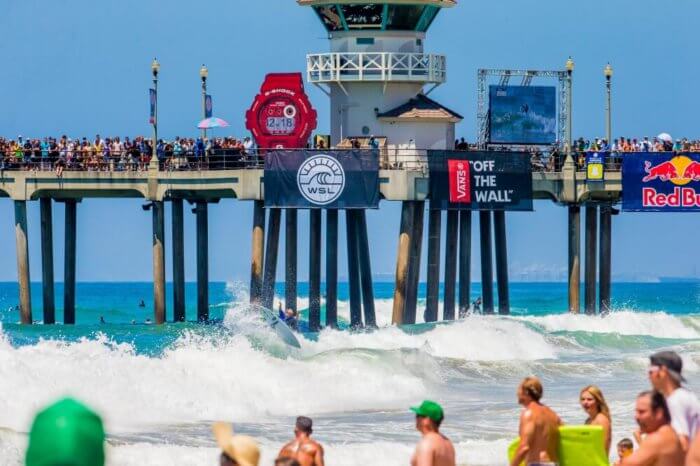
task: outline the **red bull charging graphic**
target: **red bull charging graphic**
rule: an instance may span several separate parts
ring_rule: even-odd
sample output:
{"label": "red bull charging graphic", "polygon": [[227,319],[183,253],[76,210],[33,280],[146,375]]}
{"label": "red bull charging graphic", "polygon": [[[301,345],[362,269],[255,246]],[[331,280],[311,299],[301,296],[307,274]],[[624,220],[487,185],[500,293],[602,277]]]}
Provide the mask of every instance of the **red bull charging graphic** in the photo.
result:
{"label": "red bull charging graphic", "polygon": [[623,211],[700,211],[700,154],[694,153],[628,153],[623,157]]}

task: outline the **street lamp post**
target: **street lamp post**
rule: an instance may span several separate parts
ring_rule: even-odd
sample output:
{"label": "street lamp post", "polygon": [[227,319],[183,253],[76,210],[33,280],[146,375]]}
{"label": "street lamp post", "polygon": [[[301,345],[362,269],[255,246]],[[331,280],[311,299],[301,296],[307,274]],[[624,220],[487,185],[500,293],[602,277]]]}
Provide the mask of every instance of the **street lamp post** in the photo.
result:
{"label": "street lamp post", "polygon": [[566,132],[567,158],[569,162],[575,162],[573,158],[573,147],[572,124],[572,76],[574,68],[574,61],[570,56],[566,62],[567,80],[567,89],[568,93],[567,106],[567,130]]}
{"label": "street lamp post", "polygon": [[160,68],[159,62],[154,58],[151,67],[153,78],[153,83],[155,94],[154,114],[153,125],[153,133],[152,154],[149,168],[156,171],[160,170],[157,155],[158,133],[158,106],[157,102],[158,96],[158,76]]}
{"label": "street lamp post", "polygon": [[612,138],[611,105],[611,79],[613,75],[613,70],[609,62],[604,69],[604,73],[606,80],[606,132],[607,142],[611,149],[612,146]]}
{"label": "street lamp post", "polygon": [[[208,70],[206,66],[202,65],[200,72],[200,76],[202,84],[202,96],[203,114],[203,118],[206,119],[207,117],[206,99],[207,95],[207,88]],[[206,129],[202,129],[202,139],[206,139]]]}

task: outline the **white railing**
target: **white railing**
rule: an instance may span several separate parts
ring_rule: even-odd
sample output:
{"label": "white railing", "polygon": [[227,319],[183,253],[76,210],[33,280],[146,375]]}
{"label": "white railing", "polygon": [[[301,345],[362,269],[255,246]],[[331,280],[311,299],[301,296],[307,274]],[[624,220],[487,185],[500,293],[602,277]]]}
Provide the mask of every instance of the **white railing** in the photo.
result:
{"label": "white railing", "polygon": [[405,81],[435,83],[444,83],[446,79],[446,59],[444,55],[416,53],[394,53],[383,52],[379,53],[339,53],[311,54],[307,56],[307,78],[309,82],[314,83],[345,81]]}

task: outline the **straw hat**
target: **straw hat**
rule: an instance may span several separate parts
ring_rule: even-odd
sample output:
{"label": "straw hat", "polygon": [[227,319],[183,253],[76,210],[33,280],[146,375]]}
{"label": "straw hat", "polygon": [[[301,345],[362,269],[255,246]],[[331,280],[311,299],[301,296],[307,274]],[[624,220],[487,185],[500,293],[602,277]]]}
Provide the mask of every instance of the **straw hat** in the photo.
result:
{"label": "straw hat", "polygon": [[212,429],[217,442],[222,451],[237,463],[242,466],[258,466],[260,455],[260,451],[257,442],[252,437],[243,435],[234,435],[232,425],[228,423],[218,422],[213,424]]}

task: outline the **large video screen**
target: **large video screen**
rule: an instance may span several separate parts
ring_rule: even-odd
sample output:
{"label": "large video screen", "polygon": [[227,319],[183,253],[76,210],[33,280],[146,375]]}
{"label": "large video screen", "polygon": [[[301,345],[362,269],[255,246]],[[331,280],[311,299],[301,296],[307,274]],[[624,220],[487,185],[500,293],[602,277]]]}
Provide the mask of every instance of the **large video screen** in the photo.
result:
{"label": "large video screen", "polygon": [[556,142],[557,132],[556,86],[504,86],[492,85],[489,92],[490,102],[490,143],[503,144],[552,144]]}

